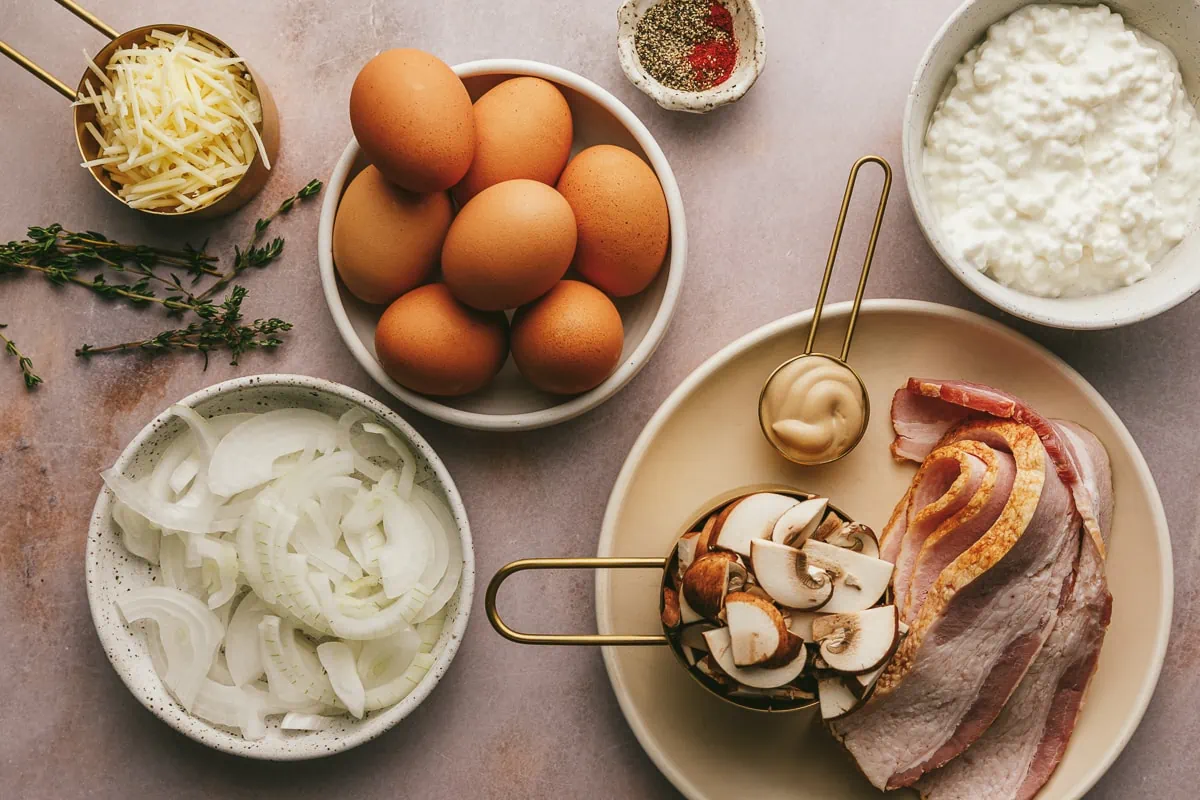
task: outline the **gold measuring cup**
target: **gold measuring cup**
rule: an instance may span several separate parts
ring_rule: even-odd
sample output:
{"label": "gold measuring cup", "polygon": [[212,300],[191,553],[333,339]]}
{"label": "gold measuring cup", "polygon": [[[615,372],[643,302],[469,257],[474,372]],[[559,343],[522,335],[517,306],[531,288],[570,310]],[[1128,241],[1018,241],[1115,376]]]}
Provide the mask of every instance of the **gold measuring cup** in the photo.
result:
{"label": "gold measuring cup", "polygon": [[[804,352],[776,367],[765,381],[759,396],[759,421],[764,436],[779,453],[794,463],[810,466],[832,463],[844,457],[858,445],[866,431],[870,415],[869,395],[860,376],[847,362],[858,316],[883,219],[892,181],[891,167],[883,157],[869,155],[858,159],[851,169],[836,225]],[[784,388],[783,384],[795,371],[795,367],[804,360],[822,359],[836,371],[843,371],[851,376],[860,393],[862,413],[859,430],[835,452],[809,458],[782,440],[770,424],[772,388]],[[879,165],[883,172],[884,181],[840,356],[813,352],[818,329],[849,206],[860,169],[869,162]]]}
{"label": "gold measuring cup", "polygon": [[[711,500],[681,528],[673,539],[670,551],[665,557],[623,557],[535,558],[523,559],[506,564],[493,577],[488,586],[485,597],[485,608],[489,621],[498,633],[513,642],[528,645],[591,646],[669,646],[684,671],[711,693],[737,706],[754,710],[781,712],[805,709],[816,705],[815,680],[809,696],[796,699],[782,699],[754,693],[737,694],[705,675],[690,664],[677,635],[673,636],[662,621],[664,589],[669,586],[674,569],[676,544],[683,534],[701,527],[711,515],[738,498],[758,492],[771,492],[788,495],[801,500],[813,499],[816,495],[782,485],[754,485],[740,488],[723,494]],[[523,571],[549,569],[654,569],[662,572],[658,596],[658,614],[662,632],[657,634],[555,634],[519,632],[509,626],[501,617],[496,604],[499,588],[511,575]],[[830,504],[829,509],[848,521],[852,519],[840,509]]]}
{"label": "gold measuring cup", "polygon": [[[185,32],[198,35],[227,50],[236,58],[236,52],[217,37],[197,28],[175,24],[161,24],[139,27],[124,33],[120,33],[71,0],[54,0],[60,5],[111,40],[92,60],[103,70],[117,50],[143,43],[150,31],[159,30],[173,34]],[[216,218],[230,213],[243,206],[263,188],[269,175],[260,152],[256,151],[252,163],[230,191],[209,205],[187,210],[137,209],[132,210],[160,217],[177,217],[188,216],[198,219]],[[243,62],[242,66],[251,77],[261,105],[261,122],[255,125],[271,163],[275,161],[279,143],[279,121],[278,112],[270,92],[248,63]],[[0,41],[0,52],[72,102],[84,92],[84,82],[91,73],[86,68],[75,91],[4,41]],[[74,106],[74,128],[79,151],[85,163],[98,157],[99,145],[87,132],[85,125],[96,120],[95,107],[88,104]],[[109,195],[128,208],[101,166],[93,166],[90,171],[97,182]]]}

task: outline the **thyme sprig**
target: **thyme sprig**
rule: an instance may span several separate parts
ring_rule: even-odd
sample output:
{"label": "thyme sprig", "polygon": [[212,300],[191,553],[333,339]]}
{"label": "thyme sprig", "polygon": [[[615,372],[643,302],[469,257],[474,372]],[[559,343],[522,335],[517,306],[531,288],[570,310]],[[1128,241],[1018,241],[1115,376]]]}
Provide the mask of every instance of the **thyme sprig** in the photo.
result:
{"label": "thyme sprig", "polygon": [[[214,298],[245,269],[266,267],[281,255],[285,241],[278,237],[262,245],[260,240],[274,219],[322,191],[322,183],[314,179],[284,201],[268,216],[258,219],[246,247],[235,247],[231,269],[220,270],[217,257],[206,252],[206,243],[198,248],[188,244],[177,250],[119,243],[96,231],[70,232],[59,224],[29,227],[24,240],[0,244],[0,274],[38,273],[56,286],[78,285],[104,298],[137,306],[158,305],[170,315],[195,317],[182,327],[165,330],[150,338],[102,346],[83,344],[75,352],[80,357],[136,350],[154,353],[187,349],[203,353],[206,368],[210,352],[227,349],[235,366],[243,354],[252,350],[278,348],[283,342],[279,335],[292,329],[292,324],[277,318],[258,319],[245,324],[241,309],[248,290],[238,285],[231,285],[220,304]],[[32,363],[4,334],[0,334],[4,349],[18,360],[28,388],[43,382],[33,371]],[[216,278],[206,289],[197,289],[197,284],[206,277]],[[121,275],[129,280],[112,280]]]}
{"label": "thyme sprig", "polygon": [[[32,361],[19,350],[15,343],[4,334],[0,332],[0,338],[7,353],[18,359],[18,363],[27,389],[33,389],[44,381],[34,371]],[[0,330],[7,329],[7,324],[0,324]]]}
{"label": "thyme sprig", "polygon": [[243,286],[234,286],[221,305],[217,306],[211,303],[196,306],[193,310],[201,318],[182,328],[164,331],[151,338],[98,347],[85,344],[75,351],[76,356],[87,358],[94,355],[127,351],[135,349],[156,353],[177,349],[191,349],[204,354],[205,368],[208,364],[208,353],[218,350],[228,350],[231,355],[230,364],[236,366],[241,355],[251,350],[276,348],[284,342],[275,334],[291,330],[292,324],[277,318],[257,319],[249,324],[242,324],[241,305],[248,291]]}
{"label": "thyme sprig", "polygon": [[245,248],[235,247],[235,255],[233,267],[228,271],[221,274],[216,282],[200,295],[201,300],[212,297],[247,268],[262,268],[274,261],[283,251],[284,239],[277,237],[264,245],[258,246],[259,240],[275,218],[290,211],[296,203],[316,196],[322,188],[322,182],[314,179],[297,192],[284,200],[276,210],[266,217],[258,219],[248,243]]}

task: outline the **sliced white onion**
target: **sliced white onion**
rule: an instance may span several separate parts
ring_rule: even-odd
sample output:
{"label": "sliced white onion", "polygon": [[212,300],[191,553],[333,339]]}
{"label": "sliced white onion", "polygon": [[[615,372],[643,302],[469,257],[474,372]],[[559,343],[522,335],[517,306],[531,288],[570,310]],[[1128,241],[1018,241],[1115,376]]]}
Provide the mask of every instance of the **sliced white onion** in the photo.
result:
{"label": "sliced white onion", "polygon": [[197,716],[253,739],[265,736],[267,717],[284,714],[286,730],[321,730],[347,711],[354,716],[398,702],[416,686],[430,666],[446,620],[445,606],[461,581],[462,555],[456,522],[443,500],[415,483],[416,459],[404,441],[357,409],[337,419],[305,409],[205,417],[187,406],[172,409],[186,425],[145,477],[136,481],[109,469],[103,477],[116,496],[112,514],[128,550],[159,565],[165,587],[151,587],[160,594],[129,594],[127,621],[145,619],[155,624],[147,640],[151,659],[171,694]]}
{"label": "sliced white onion", "polygon": [[355,718],[362,718],[364,711],[365,691],[357,671],[354,653],[346,644],[338,641],[330,641],[318,645],[316,649],[318,658],[330,681],[337,698]]}
{"label": "sliced white onion", "polygon": [[306,698],[310,701],[335,706],[340,703],[328,677],[321,667],[316,655],[299,642],[295,628],[274,615],[266,615],[258,626],[264,667],[272,691],[288,699]]}
{"label": "sliced white onion", "polygon": [[218,618],[201,601],[185,592],[165,587],[149,587],[129,592],[117,600],[118,608],[127,622],[150,620],[157,624],[168,667],[164,679],[168,688],[184,708],[190,712],[224,635],[224,630]]}
{"label": "sliced white onion", "polygon": [[337,443],[337,423],[325,414],[307,409],[294,408],[269,411],[237,426],[236,435],[226,435],[215,448],[209,468],[211,476],[210,487],[213,492],[228,497],[272,480],[272,467],[277,458],[304,450],[311,442],[315,442],[315,449],[325,453],[331,451]]}
{"label": "sliced white onion", "polygon": [[320,731],[328,729],[335,721],[333,717],[316,714],[312,714],[292,711],[286,714],[280,724],[281,730],[302,731]]}
{"label": "sliced white onion", "polygon": [[252,592],[246,595],[237,606],[227,627],[224,644],[225,657],[232,682],[239,686],[247,684],[258,679],[264,674],[259,638],[258,625],[268,613],[268,608],[258,596]]}
{"label": "sliced white onion", "polygon": [[113,504],[113,518],[120,529],[123,544],[131,553],[153,564],[158,564],[161,534],[143,517],[135,512],[118,499]]}

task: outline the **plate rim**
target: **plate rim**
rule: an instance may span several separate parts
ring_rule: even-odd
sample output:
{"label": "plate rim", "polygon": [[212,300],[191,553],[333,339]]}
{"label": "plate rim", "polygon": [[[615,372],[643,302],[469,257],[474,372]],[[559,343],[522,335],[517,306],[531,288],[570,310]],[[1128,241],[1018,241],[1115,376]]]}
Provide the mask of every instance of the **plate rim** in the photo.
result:
{"label": "plate rim", "polygon": [[[1079,800],[1097,783],[1120,755],[1139,726],[1156,689],[1169,642],[1173,612],[1174,588],[1173,555],[1166,515],[1158,488],[1140,447],[1114,409],[1080,373],[1043,345],[1002,323],[967,310],[928,301],[905,299],[869,299],[862,302],[862,312],[898,312],[949,319],[972,324],[1040,351],[1069,380],[1090,397],[1098,410],[1112,422],[1124,447],[1131,450],[1135,476],[1150,496],[1155,532],[1167,531],[1162,543],[1160,594],[1165,611],[1156,630],[1149,677],[1138,690],[1134,712],[1125,720],[1118,735],[1069,796],[1071,800]],[[809,325],[813,312],[811,308],[765,324],[746,333],[709,356],[675,387],[646,423],[622,465],[607,501],[597,548],[599,558],[611,555],[616,521],[634,473],[661,428],[699,384],[747,350],[784,331]],[[601,647],[606,674],[624,717],[640,746],[663,775],[689,800],[714,800],[658,749],[656,742],[639,719],[637,706],[624,689],[616,667],[614,647]],[[608,619],[609,595],[607,584],[597,578],[595,592],[595,620],[599,634],[613,633]],[[851,310],[850,300],[826,306],[823,319],[841,317]]]}
{"label": "plate rim", "polygon": [[405,388],[389,377],[353,328],[341,297],[332,254],[333,226],[341,196],[360,147],[352,135],[331,173],[321,206],[317,244],[318,268],[324,300],[342,341],[360,367],[384,390],[419,413],[449,424],[476,430],[533,430],[562,423],[587,413],[619,393],[648,363],[667,334],[681,295],[687,260],[687,230],[683,196],[664,150],[644,122],[622,101],[598,83],[565,68],[533,60],[509,58],[491,58],[464,62],[451,67],[461,79],[491,75],[533,76],[568,87],[604,108],[625,128],[642,149],[662,187],[668,210],[670,252],[664,267],[667,273],[663,296],[641,341],[606,380],[591,390],[544,409],[511,413],[495,414],[460,409]]}

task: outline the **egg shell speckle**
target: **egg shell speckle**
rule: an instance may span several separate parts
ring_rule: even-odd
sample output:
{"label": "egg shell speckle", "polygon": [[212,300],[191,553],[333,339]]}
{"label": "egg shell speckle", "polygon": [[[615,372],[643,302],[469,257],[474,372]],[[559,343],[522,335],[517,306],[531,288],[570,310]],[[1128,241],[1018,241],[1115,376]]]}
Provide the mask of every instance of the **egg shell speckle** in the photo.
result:
{"label": "egg shell speckle", "polygon": [[378,54],[362,68],[352,87],[349,106],[350,120],[356,139],[373,164],[391,181],[413,192],[445,191],[460,181],[470,166],[474,149],[474,116],[469,95],[461,81],[445,63],[428,53],[413,49],[392,49]]}
{"label": "egg shell speckle", "polygon": [[624,297],[639,293],[652,282],[664,263],[669,240],[669,215],[663,190],[653,170],[633,152],[614,145],[598,145],[583,150],[570,161],[556,186],[574,211],[578,226],[578,240],[574,266],[584,278],[611,296]]}
{"label": "egg shell speckle", "polygon": [[388,303],[424,282],[437,267],[443,242],[453,218],[453,207],[446,192],[415,194],[388,182],[377,168],[368,165],[352,182],[341,199],[334,225],[332,245],[335,265],[339,275],[351,293],[363,301],[374,304]]}
{"label": "egg shell speckle", "polygon": [[455,199],[461,206],[484,189],[507,180],[523,178],[554,185],[568,161],[573,137],[573,124],[570,109],[561,91],[548,81],[533,77],[519,77],[502,82],[481,96],[474,104],[475,126],[475,154],[467,174],[453,191]]}
{"label": "egg shell speckle", "polygon": [[621,358],[624,334],[620,315],[610,299],[597,289],[579,281],[563,280],[536,302],[517,311],[512,322],[512,353],[518,369],[532,383],[542,390],[558,394],[575,394],[589,390],[600,384],[613,372]]}
{"label": "egg shell speckle", "polygon": [[399,298],[383,313],[376,330],[375,343],[377,355],[385,371],[400,384],[421,393],[440,396],[457,396],[470,393],[486,385],[501,368],[508,355],[508,325],[504,313],[485,313],[467,307],[456,301],[444,284],[430,284],[416,289]]}
{"label": "egg shell speckle", "polygon": [[497,184],[483,191],[462,208],[449,230],[442,251],[443,278],[456,298],[472,307],[489,311],[515,308],[532,301],[550,290],[569,268],[576,246],[576,221],[569,204],[554,188],[532,180],[520,179]]}

